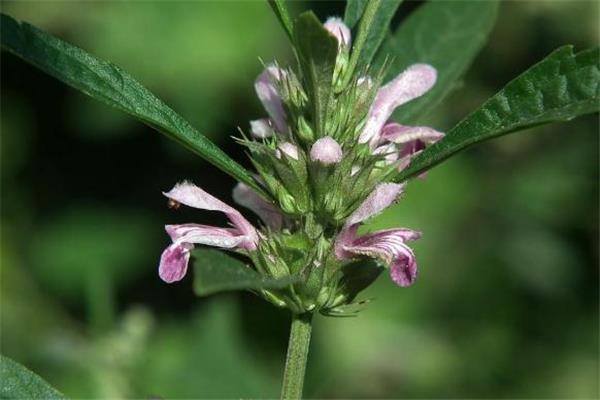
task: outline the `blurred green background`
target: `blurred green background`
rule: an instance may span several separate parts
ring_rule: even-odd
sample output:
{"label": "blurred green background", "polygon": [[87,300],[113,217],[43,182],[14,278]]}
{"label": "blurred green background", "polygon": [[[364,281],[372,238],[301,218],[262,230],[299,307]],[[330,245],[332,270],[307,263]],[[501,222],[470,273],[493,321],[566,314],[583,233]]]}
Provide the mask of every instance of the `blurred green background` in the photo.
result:
{"label": "blurred green background", "polygon": [[[199,299],[192,294],[190,277],[177,284],[165,285],[157,276],[158,257],[169,241],[162,225],[180,222],[224,223],[220,216],[186,210],[168,211],[162,192],[184,177],[230,203],[233,180],[149,128],[70,89],[10,55],[2,53],[1,174],[1,352],[30,367],[70,397],[83,398],[199,398],[278,397],[289,324],[288,314],[244,292]],[[596,398],[598,394],[598,202],[598,115],[592,115],[567,123],[538,128],[476,147],[433,169],[425,180],[412,181],[404,200],[373,223],[378,227],[405,226],[425,232],[415,246],[421,272],[412,288],[400,289],[384,276],[361,297],[375,299],[357,319],[316,319],[305,393],[306,397],[355,398]],[[2,12],[30,22],[123,67],[247,167],[244,151],[229,138],[263,112],[253,93],[253,80],[262,68],[259,59],[287,64],[292,60],[284,34],[264,2],[167,2],[1,1]],[[445,131],[508,81],[558,46],[570,42],[580,49],[598,44],[599,2],[592,1],[505,1],[489,42],[466,77],[464,86],[424,121]],[[314,8],[321,18],[343,13],[344,2],[292,3],[295,8]],[[419,2],[405,2],[393,24],[399,23]]]}

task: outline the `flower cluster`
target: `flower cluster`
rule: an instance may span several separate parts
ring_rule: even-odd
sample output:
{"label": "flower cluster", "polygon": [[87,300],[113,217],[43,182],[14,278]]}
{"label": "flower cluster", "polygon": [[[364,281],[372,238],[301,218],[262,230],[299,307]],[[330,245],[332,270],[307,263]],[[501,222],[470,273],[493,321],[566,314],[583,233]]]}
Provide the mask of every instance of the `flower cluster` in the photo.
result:
{"label": "flower cluster", "polygon": [[389,82],[381,86],[383,73],[359,74],[343,83],[351,42],[350,31],[339,18],[330,18],[323,26],[337,41],[338,51],[332,81],[335,88],[325,106],[325,118],[316,111],[303,73],[269,64],[255,81],[255,90],[269,117],[250,121],[250,136],[239,140],[248,148],[258,174],[256,179],[270,197],[265,199],[241,182],[233,189],[233,199],[259,216],[263,225],[257,229],[236,210],[189,182],[180,183],[164,195],[174,204],[223,212],[232,225],[224,228],[195,224],[167,225],[166,230],[173,242],[162,254],[159,270],[160,277],[166,282],[178,281],[185,276],[191,252],[195,245],[208,245],[230,250],[249,257],[259,273],[270,277],[299,276],[297,282],[285,289],[263,290],[260,294],[270,301],[298,312],[317,310],[327,313],[351,302],[359,291],[372,281],[357,285],[353,275],[361,267],[349,269],[348,265],[366,264],[366,259],[375,260],[378,266],[375,270],[388,269],[392,280],[400,286],[412,285],[417,275],[417,266],[413,252],[407,243],[420,237],[420,233],[409,229],[399,228],[360,234],[359,229],[363,223],[393,204],[403,194],[404,184],[393,183],[393,176],[409,165],[412,158],[426,146],[441,138],[444,134],[426,126],[406,126],[389,121],[395,109],[427,92],[436,82],[436,70],[430,65],[414,64]]}

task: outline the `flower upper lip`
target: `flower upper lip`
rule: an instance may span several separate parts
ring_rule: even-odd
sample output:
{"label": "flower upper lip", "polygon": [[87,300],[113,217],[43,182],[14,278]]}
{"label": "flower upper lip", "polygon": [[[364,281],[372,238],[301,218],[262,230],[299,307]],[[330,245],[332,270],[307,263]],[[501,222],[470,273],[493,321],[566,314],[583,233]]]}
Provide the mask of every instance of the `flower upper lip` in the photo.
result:
{"label": "flower upper lip", "polygon": [[382,128],[397,107],[423,95],[433,87],[437,78],[437,72],[435,68],[427,64],[413,64],[391,81],[380,88],[373,102],[369,111],[366,124],[359,138],[359,143],[366,143],[375,140],[377,140]]}

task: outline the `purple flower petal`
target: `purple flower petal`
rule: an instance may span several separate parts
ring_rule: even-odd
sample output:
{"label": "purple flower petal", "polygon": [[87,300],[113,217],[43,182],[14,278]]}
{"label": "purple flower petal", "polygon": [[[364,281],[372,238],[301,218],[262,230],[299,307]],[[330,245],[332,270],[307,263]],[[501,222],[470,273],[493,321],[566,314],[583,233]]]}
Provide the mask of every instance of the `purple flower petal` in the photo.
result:
{"label": "purple flower petal", "polygon": [[[183,182],[178,184],[170,191],[163,194],[168,198],[188,206],[200,209],[224,212],[228,218],[239,232],[240,236],[244,236],[246,240],[243,245],[248,248],[255,248],[258,241],[258,235],[255,229],[238,211],[189,182]],[[225,229],[223,228],[212,228],[215,229]]]}
{"label": "purple flower petal", "polygon": [[379,135],[382,127],[392,114],[394,109],[424,94],[434,85],[437,75],[435,68],[426,64],[414,64],[408,68],[387,84],[380,88],[370,110],[365,127],[359,138],[359,143],[366,143],[371,141]]}
{"label": "purple flower petal", "polygon": [[357,237],[357,231],[360,224],[356,224],[347,226],[342,229],[337,236],[334,243],[334,252],[338,260],[347,260],[353,258],[354,254],[351,249],[354,241]]}
{"label": "purple flower petal", "polygon": [[[416,155],[425,149],[426,145],[423,141],[419,140],[415,140],[402,145],[399,153],[399,157],[402,161],[406,161],[406,166],[410,165],[410,160]],[[404,169],[403,164],[401,161],[401,166],[399,166],[399,170]]]}
{"label": "purple flower petal", "polygon": [[283,222],[283,215],[274,205],[268,202],[260,196],[244,183],[238,183],[233,190],[233,198],[235,202],[251,210],[260,217],[263,222],[269,227],[275,230],[280,230]]}
{"label": "purple flower petal", "polygon": [[362,255],[381,259],[390,267],[390,274],[393,281],[400,286],[408,286],[414,282],[417,272],[417,267],[415,257],[413,252],[404,242],[420,238],[421,234],[413,230],[401,228],[378,231],[358,237],[356,235],[358,225],[353,225],[342,230],[336,239],[335,248],[335,254],[338,259],[349,259],[356,255]]}
{"label": "purple flower petal", "polygon": [[200,244],[223,248],[231,248],[240,247],[244,248],[251,247],[253,243],[247,235],[245,235],[235,228],[226,228],[216,227],[198,224],[182,224],[178,225],[166,225],[165,229],[175,244],[177,243]]}
{"label": "purple flower petal", "polygon": [[390,277],[398,286],[405,287],[412,285],[416,279],[417,275],[417,268],[416,259],[412,250],[408,246],[403,246],[403,250],[399,252],[399,253],[393,262],[390,267]]}
{"label": "purple flower petal", "polygon": [[343,22],[340,18],[336,17],[330,17],[324,24],[325,29],[329,31],[338,41],[339,46],[348,46],[351,41],[351,34],[350,30]]}
{"label": "purple flower petal", "polygon": [[380,137],[381,141],[386,141],[393,142],[397,144],[409,143],[418,140],[428,144],[433,143],[442,138],[444,134],[432,128],[424,126],[405,126],[395,123],[387,123],[382,129]]}
{"label": "purple flower petal", "polygon": [[271,65],[266,68],[258,77],[255,82],[255,88],[257,95],[271,119],[276,130],[281,133],[284,134],[288,132],[287,122],[282,100],[277,88],[276,83],[282,79],[285,75],[286,72],[275,66]]}
{"label": "purple flower petal", "polygon": [[337,163],[341,161],[343,156],[342,148],[334,139],[329,136],[327,136],[317,140],[312,146],[310,152],[310,157],[312,161],[319,162],[325,165],[329,165]]}
{"label": "purple flower petal", "polygon": [[162,280],[167,283],[170,283],[181,280],[185,276],[190,256],[190,251],[193,246],[178,244],[172,244],[164,250],[161,256],[159,268],[159,275]]}
{"label": "purple flower petal", "polygon": [[375,242],[384,241],[390,239],[395,239],[402,242],[418,240],[422,237],[422,233],[411,229],[405,228],[393,228],[389,229],[381,230],[364,235],[356,240],[355,243],[359,245],[363,245],[369,242]]}
{"label": "purple flower petal", "polygon": [[402,192],[404,188],[405,184],[386,183],[378,184],[373,191],[355,211],[351,214],[346,223],[347,226],[353,225],[362,222],[371,217],[379,213],[392,204]]}

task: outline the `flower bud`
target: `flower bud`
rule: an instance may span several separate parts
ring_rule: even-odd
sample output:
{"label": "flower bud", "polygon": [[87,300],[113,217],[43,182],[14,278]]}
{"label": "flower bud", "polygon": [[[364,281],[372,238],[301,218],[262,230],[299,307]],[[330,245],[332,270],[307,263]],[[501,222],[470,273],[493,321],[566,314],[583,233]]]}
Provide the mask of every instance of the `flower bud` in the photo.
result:
{"label": "flower bud", "polygon": [[261,139],[267,138],[273,136],[274,132],[269,119],[264,118],[261,119],[250,121],[250,125],[251,131],[252,136],[256,138]]}
{"label": "flower bud", "polygon": [[276,130],[282,133],[288,133],[287,118],[281,96],[279,92],[278,85],[281,80],[285,78],[287,72],[271,64],[258,77],[255,82],[255,90],[257,95],[271,119]]}
{"label": "flower bud", "polygon": [[312,161],[319,162],[325,165],[329,165],[337,163],[341,161],[343,154],[341,146],[331,137],[327,136],[320,139],[315,142],[311,148],[310,153],[310,157]]}

